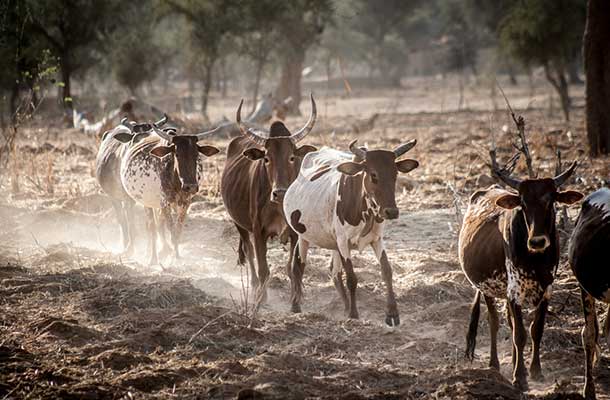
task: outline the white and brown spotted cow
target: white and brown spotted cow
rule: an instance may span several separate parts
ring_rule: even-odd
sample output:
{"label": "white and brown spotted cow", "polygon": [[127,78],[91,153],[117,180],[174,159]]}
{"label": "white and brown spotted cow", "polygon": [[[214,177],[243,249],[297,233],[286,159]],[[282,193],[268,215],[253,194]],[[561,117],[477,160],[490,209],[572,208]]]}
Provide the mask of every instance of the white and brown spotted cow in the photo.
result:
{"label": "white and brown spotted cow", "polygon": [[[302,280],[309,244],[332,250],[332,275],[334,283],[345,305],[345,309],[349,318],[358,318],[356,299],[357,278],[354,272],[350,252],[355,249],[361,250],[370,244],[381,266],[382,276],[387,288],[386,324],[396,327],[400,323],[398,310],[392,286],[392,270],[386,254],[383,239],[383,228],[385,219],[396,219],[399,214],[395,198],[395,185],[398,172],[406,173],[419,166],[418,162],[411,159],[397,160],[415,145],[417,141],[413,140],[391,151],[383,150],[368,150],[355,146],[356,140],[349,145],[352,154],[327,148],[307,154],[303,160],[299,176],[286,192],[284,202],[284,210],[287,221],[299,237],[294,252],[290,274],[292,285],[292,312],[301,312]],[[346,281],[349,292],[348,298],[342,278],[344,269],[346,274]]]}
{"label": "white and brown spotted cow", "polygon": [[[220,151],[216,147],[207,145],[200,145],[199,142],[218,130],[191,135],[178,135],[170,129],[161,130],[151,125],[153,133],[132,144],[122,158],[121,169],[121,181],[125,191],[136,203],[145,207],[147,218],[147,228],[149,235],[150,264],[157,264],[158,258],[156,246],[157,234],[161,233],[165,248],[170,251],[164,239],[163,227],[157,225],[167,225],[170,232],[175,258],[179,257],[178,245],[185,218],[193,196],[198,192],[203,171],[198,155],[212,156]],[[160,210],[159,221],[155,221],[155,209]],[[129,139],[115,135],[116,140],[123,141]]]}

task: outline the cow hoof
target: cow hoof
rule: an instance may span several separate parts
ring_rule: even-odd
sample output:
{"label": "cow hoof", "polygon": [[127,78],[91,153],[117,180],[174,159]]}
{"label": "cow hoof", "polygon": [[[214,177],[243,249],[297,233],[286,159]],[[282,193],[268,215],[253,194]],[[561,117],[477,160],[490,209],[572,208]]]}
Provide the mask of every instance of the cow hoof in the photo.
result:
{"label": "cow hoof", "polygon": [[489,367],[498,371],[500,370],[500,365],[498,360],[497,358],[495,359],[490,360]]}
{"label": "cow hoof", "polygon": [[534,380],[532,381],[542,382],[544,379],[544,377],[540,370],[530,370],[530,379]]}
{"label": "cow hoof", "polygon": [[514,379],[512,383],[514,387],[521,391],[522,392],[527,392],[529,388],[528,385],[527,380],[525,379]]}
{"label": "cow hoof", "polygon": [[385,321],[386,324],[391,327],[398,327],[400,324],[400,319],[398,315],[394,316],[388,316],[390,315],[386,316]]}
{"label": "cow hoof", "polygon": [[596,395],[595,388],[593,384],[586,383],[583,392],[583,397],[587,400],[596,400]]}
{"label": "cow hoof", "polygon": [[292,304],[291,309],[292,312],[295,313],[300,313],[302,312],[301,307],[299,304]]}

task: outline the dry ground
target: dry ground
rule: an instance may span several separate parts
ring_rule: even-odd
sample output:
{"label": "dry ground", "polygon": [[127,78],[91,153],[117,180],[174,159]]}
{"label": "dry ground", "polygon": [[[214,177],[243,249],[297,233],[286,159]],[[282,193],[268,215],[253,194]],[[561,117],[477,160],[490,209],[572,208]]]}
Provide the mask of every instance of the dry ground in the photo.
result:
{"label": "dry ground", "polygon": [[[524,397],[510,386],[510,332],[504,320],[499,335],[501,374],[487,368],[489,339],[485,311],[481,319],[476,360],[472,363],[463,360],[465,333],[473,291],[460,270],[456,250],[459,220],[471,191],[490,184],[485,163],[490,128],[497,132],[502,159],[509,158],[511,123],[504,111],[447,111],[456,94],[440,90],[434,82],[428,88],[416,85],[400,91],[349,98],[326,96],[319,103],[322,115],[308,143],[344,148],[354,136],[371,148],[391,148],[407,137],[420,141],[411,154],[422,166],[400,181],[397,193],[402,216],[388,224],[386,237],[402,323],[396,330],[382,325],[385,290],[371,250],[355,255],[360,321],[347,321],[328,275],[328,252],[314,248],[306,271],[304,313],[295,316],[288,311],[289,282],[284,270],[287,249],[275,241],[270,247],[269,256],[272,274],[269,301],[254,319],[244,271],[235,265],[237,236],[218,196],[218,182],[224,159],[221,155],[206,162],[209,181],[191,208],[183,241],[183,258],[151,267],[145,265],[145,239],[141,240],[136,258],[121,258],[118,229],[108,201],[99,191],[92,176],[96,141],[75,131],[48,127],[37,120],[20,141],[18,163],[3,175],[0,214],[0,398],[95,399],[169,398],[256,399],[268,398],[415,399],[518,399]],[[531,382],[530,398],[577,398],[583,381],[583,354],[580,343],[581,318],[577,285],[564,261],[560,266],[543,341],[542,363],[545,376],[544,382]],[[553,173],[555,148],[561,148],[567,161],[577,157],[584,143],[583,110],[576,108],[571,125],[564,125],[558,112],[550,116],[546,108],[533,108],[525,112],[536,163],[542,174]],[[584,158],[570,187],[589,192],[605,183],[608,176],[607,159],[593,161]],[[603,356],[597,368],[599,398],[610,398],[610,357],[604,345]],[[508,91],[523,108],[532,101],[526,88]],[[472,108],[485,105],[485,89],[471,89]],[[361,126],[373,113],[379,113],[370,131]],[[230,99],[219,113],[230,113],[237,99]],[[290,126],[301,124],[306,117],[288,120]],[[18,175],[16,188],[5,175]],[[418,92],[427,103],[427,109],[415,98]],[[137,211],[143,236],[143,211]],[[226,138],[213,142],[226,149]],[[504,124],[510,132],[500,133]]]}

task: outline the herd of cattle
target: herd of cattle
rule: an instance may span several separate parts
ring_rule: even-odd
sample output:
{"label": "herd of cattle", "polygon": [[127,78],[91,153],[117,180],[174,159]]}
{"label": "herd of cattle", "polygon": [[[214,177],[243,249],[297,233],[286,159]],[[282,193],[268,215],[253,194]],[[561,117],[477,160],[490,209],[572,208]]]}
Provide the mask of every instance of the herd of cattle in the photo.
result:
{"label": "herd of cattle", "polygon": [[[291,283],[291,307],[293,312],[301,312],[302,280],[310,244],[331,250],[331,275],[349,318],[359,318],[356,303],[357,277],[354,272],[350,251],[371,246],[379,262],[387,293],[385,323],[396,327],[400,322],[392,281],[392,271],[383,240],[384,221],[398,218],[395,191],[397,173],[406,173],[418,167],[417,160],[401,158],[417,144],[413,139],[392,150],[370,150],[351,142],[348,152],[299,144],[313,128],[316,120],[316,103],[311,96],[311,116],[305,126],[292,134],[281,121],[272,122],[269,132],[249,126],[241,120],[241,103],[237,111],[236,120],[242,134],[229,143],[221,185],[222,202],[239,232],[238,263],[249,265],[252,286],[259,302],[264,302],[270,273],[266,257],[268,239],[279,236],[291,242],[287,270]],[[560,249],[554,203],[574,204],[584,196],[577,191],[559,191],[576,169],[576,163],[555,178],[518,180],[493,163],[493,174],[514,192],[495,186],[475,192],[471,197],[459,238],[459,260],[465,274],[476,290],[467,337],[466,357],[474,357],[481,295],[486,302],[491,333],[490,366],[499,369],[496,341],[499,319],[494,299],[507,299],[507,318],[513,334],[513,383],[523,391],[528,388],[523,352],[527,337],[521,307],[535,307],[535,316],[530,327],[533,349],[529,373],[532,379],[541,379],[540,345],[555,272],[559,264]],[[137,123],[124,119],[117,127],[104,133],[97,157],[96,174],[99,184],[112,200],[120,225],[125,253],[131,253],[134,248],[134,204],[145,207],[151,264],[172,253],[179,258],[178,246],[187,211],[204,173],[199,154],[209,157],[220,151],[214,146],[199,143],[217,132],[212,131],[190,135],[178,133],[165,118],[154,123]],[[586,356],[584,396],[588,399],[595,398],[592,368],[598,349],[599,328],[594,301],[610,302],[610,270],[604,260],[605,246],[610,245],[610,190],[603,188],[584,199],[569,245],[569,263],[580,285],[585,324],[582,334]],[[604,324],[603,335],[610,342],[610,314]],[[163,248],[157,252],[158,238]]]}

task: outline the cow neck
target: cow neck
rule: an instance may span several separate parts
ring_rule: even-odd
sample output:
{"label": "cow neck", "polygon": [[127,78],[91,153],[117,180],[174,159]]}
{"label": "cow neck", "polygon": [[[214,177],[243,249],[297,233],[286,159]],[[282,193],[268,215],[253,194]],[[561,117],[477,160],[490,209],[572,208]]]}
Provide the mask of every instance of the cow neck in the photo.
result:
{"label": "cow neck", "polygon": [[347,223],[353,226],[357,226],[362,222],[374,218],[377,223],[383,221],[379,215],[379,208],[375,201],[369,196],[364,187],[364,173],[352,176],[341,174],[338,190],[338,198],[336,211],[340,222],[343,224]]}
{"label": "cow neck", "polygon": [[162,191],[166,197],[173,199],[180,191],[181,187],[178,173],[174,155],[170,153],[170,155],[160,160],[159,167],[160,171],[159,172],[161,184]]}
{"label": "cow neck", "polygon": [[531,253],[528,249],[527,244],[528,232],[524,213],[521,208],[511,210],[507,215],[509,218],[506,233],[509,250],[507,255],[515,267],[534,275],[540,282],[547,285],[552,283],[554,271],[559,261],[559,247],[557,231],[553,224],[549,237],[551,242],[548,248],[542,253]]}

